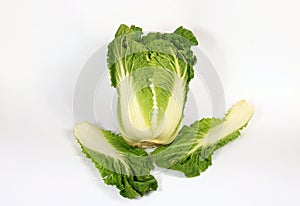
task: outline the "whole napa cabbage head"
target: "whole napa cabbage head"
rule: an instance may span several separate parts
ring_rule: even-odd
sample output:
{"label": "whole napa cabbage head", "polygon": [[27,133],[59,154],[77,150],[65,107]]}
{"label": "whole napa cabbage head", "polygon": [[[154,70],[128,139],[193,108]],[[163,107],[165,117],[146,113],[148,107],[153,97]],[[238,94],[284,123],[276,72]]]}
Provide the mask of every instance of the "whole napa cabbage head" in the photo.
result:
{"label": "whole napa cabbage head", "polygon": [[191,50],[191,46],[199,44],[192,32],[182,27],[177,28],[173,33],[149,33],[144,36],[141,28],[133,26],[129,27],[125,25],[121,25],[116,33],[115,38],[108,46],[107,61],[110,72],[111,82],[112,86],[116,88],[118,94],[117,113],[119,127],[121,134],[128,143],[135,146],[144,147],[151,147],[157,145],[168,144],[173,141],[177,134],[181,123],[188,90],[188,85],[194,74],[193,67],[196,62],[196,58]]}

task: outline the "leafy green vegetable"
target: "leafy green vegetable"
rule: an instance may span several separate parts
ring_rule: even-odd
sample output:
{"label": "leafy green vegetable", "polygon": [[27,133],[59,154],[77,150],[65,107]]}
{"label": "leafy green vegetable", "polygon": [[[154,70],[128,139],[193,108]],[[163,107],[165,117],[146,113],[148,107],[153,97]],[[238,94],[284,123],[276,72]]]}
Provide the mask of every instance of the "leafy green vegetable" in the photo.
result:
{"label": "leafy green vegetable", "polygon": [[157,188],[157,180],[149,173],[153,166],[148,154],[143,150],[139,148],[135,148],[127,144],[125,140],[120,136],[111,132],[99,128],[87,122],[82,122],[84,123],[77,124],[74,130],[74,134],[82,148],[82,152],[93,161],[103,178],[105,183],[109,185],[114,185],[119,189],[122,196],[129,198],[134,198],[138,196],[143,196],[146,192],[158,189]]}
{"label": "leafy green vegetable", "polygon": [[253,106],[249,106],[245,100],[242,100],[234,105],[227,113],[224,119],[207,118],[194,122],[192,125],[183,127],[173,142],[169,145],[159,147],[151,154],[154,161],[159,167],[177,170],[183,172],[188,177],[194,177],[200,175],[200,173],[205,171],[212,163],[212,155],[214,151],[234,140],[240,135],[240,130],[245,127],[252,116],[254,112]]}
{"label": "leafy green vegetable", "polygon": [[[189,126],[183,126],[179,132],[190,82],[194,75],[193,67],[196,63],[196,58],[190,47],[198,45],[198,41],[192,32],[182,27],[178,27],[173,33],[166,33],[152,32],[145,35],[140,27],[122,24],[118,29],[112,42],[108,45],[107,62],[110,74],[111,84],[118,92],[117,117],[121,135],[99,128],[87,122],[77,124],[74,130],[74,134],[84,153],[93,162],[103,178],[105,183],[109,185],[114,185],[119,189],[122,196],[132,199],[157,189],[157,180],[149,173],[153,167],[152,159],[159,167],[169,168],[183,172],[188,177],[194,177],[205,171],[212,163],[212,155],[214,151],[234,140],[240,135],[240,131],[245,127],[254,113],[253,106],[249,106],[244,100],[237,103],[231,108],[223,119],[207,118],[197,121]],[[142,148],[158,146],[149,156]]]}
{"label": "leafy green vegetable", "polygon": [[193,67],[196,62],[196,58],[191,50],[191,46],[199,44],[192,32],[180,26],[174,33],[150,33],[144,36],[141,28],[133,26],[129,27],[122,24],[116,33],[115,38],[108,46],[107,62],[109,67],[112,86],[117,89],[118,95],[117,113],[120,132],[129,144],[141,147],[149,147],[162,144],[169,144],[177,135],[182,118],[188,90],[188,85],[194,74]]}

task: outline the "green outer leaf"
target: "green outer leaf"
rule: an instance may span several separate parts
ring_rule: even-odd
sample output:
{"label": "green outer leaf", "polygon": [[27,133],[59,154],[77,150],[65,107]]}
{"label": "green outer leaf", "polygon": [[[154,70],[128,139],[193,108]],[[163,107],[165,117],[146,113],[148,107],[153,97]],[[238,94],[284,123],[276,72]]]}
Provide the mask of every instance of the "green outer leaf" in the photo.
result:
{"label": "green outer leaf", "polygon": [[189,40],[194,44],[192,45],[198,45],[198,42],[196,38],[192,32],[192,31],[189,30],[184,28],[184,27],[181,26],[177,28],[174,32],[174,33],[183,37]]}
{"label": "green outer leaf", "polygon": [[[156,179],[149,173],[153,166],[148,154],[143,150],[139,148],[135,148],[127,144],[125,140],[120,136],[109,131],[103,130],[86,122],[84,122],[75,126],[74,135],[81,147],[82,151],[87,157],[91,159],[100,173],[105,183],[109,185],[115,185],[120,190],[120,194],[124,197],[132,199],[138,196],[142,196],[146,193],[157,189],[158,185]],[[90,140],[94,138],[86,136],[96,133],[88,133],[85,131],[92,131],[101,133],[101,137],[105,139],[112,148],[114,148],[118,158],[113,155],[108,155],[108,152],[104,152],[107,147],[103,147],[103,151],[95,151],[95,146],[100,142],[97,141],[98,135],[95,139],[96,141],[93,143],[86,141],[87,137]],[[83,144],[84,141],[94,147],[92,150],[89,146]]]}
{"label": "green outer leaf", "polygon": [[142,32],[142,29],[139,27],[137,27],[133,25],[130,27],[126,26],[128,25],[122,24],[121,24],[118,29],[115,35],[115,37],[117,37],[125,34],[134,33]]}
{"label": "green outer leaf", "polygon": [[224,119],[205,118],[199,121],[195,121],[192,125],[183,127],[176,138],[171,144],[158,148],[151,153],[152,158],[159,167],[172,169],[183,172],[188,177],[192,177],[199,176],[201,172],[204,172],[212,163],[212,156],[213,152],[225,145],[234,140],[240,135],[240,131],[247,125],[252,116],[254,111],[252,106],[250,106],[243,100],[234,105],[227,113]]}
{"label": "green outer leaf", "polygon": [[[126,24],[121,24],[116,33],[115,38],[108,46],[107,61],[110,72],[112,86],[116,87],[123,78],[125,78],[125,75],[137,69],[152,66],[161,66],[157,61],[157,56],[161,59],[166,57],[166,61],[174,59],[176,61],[182,61],[186,63],[179,63],[180,68],[174,69],[175,64],[166,66],[164,64],[163,68],[175,71],[179,71],[178,75],[183,77],[188,83],[193,77],[193,67],[196,63],[196,58],[190,47],[198,44],[197,39],[191,31],[184,28],[182,26],[178,28],[172,33],[165,33],[153,32],[143,36],[142,29],[133,25],[129,28]],[[153,60],[152,57],[156,57]]]}

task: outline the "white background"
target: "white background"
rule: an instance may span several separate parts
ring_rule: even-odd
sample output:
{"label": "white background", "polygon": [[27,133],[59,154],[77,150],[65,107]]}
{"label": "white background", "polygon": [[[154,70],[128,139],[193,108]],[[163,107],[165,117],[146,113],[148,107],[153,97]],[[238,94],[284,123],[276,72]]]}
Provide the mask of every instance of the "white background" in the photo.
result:
{"label": "white background", "polygon": [[[205,205],[300,205],[299,193],[300,177],[300,139],[299,128],[300,50],[300,3],[296,0],[229,0],[225,1],[209,0],[186,1],[169,0],[133,1],[49,0],[7,1],[1,0],[0,7],[0,187],[1,205],[142,205],[157,205],[161,204],[184,205],[190,204]],[[194,31],[200,42],[200,47],[208,56],[215,66],[224,87],[227,107],[241,98],[245,98],[255,106],[256,113],[250,124],[243,133],[243,137],[219,151],[214,157],[213,165],[199,177],[190,179],[182,178],[172,174],[160,174],[156,176],[160,186],[158,190],[138,200],[122,199],[114,187],[105,185],[91,163],[82,156],[72,135],[73,122],[72,105],[73,89],[78,75],[87,59],[100,47],[112,39],[115,31],[120,23],[140,25],[145,31],[173,31],[177,26],[182,25]]]}

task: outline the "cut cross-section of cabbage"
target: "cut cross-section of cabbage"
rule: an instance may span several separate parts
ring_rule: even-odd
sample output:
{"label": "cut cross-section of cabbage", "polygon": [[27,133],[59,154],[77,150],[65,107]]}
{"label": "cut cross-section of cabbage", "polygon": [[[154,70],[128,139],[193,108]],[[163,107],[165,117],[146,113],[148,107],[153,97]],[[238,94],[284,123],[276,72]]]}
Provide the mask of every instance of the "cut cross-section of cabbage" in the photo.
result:
{"label": "cut cross-section of cabbage", "polygon": [[152,170],[153,165],[147,153],[143,150],[139,148],[135,148],[127,144],[123,138],[117,134],[101,129],[94,125],[87,122],[83,122],[75,126],[74,135],[78,141],[82,149],[82,151],[87,157],[91,159],[102,176],[106,184],[110,185],[114,185],[119,189],[122,196],[132,199],[138,196],[143,196],[146,192],[158,189],[157,188],[157,181],[150,173],[151,168]]}
{"label": "cut cross-section of cabbage", "polygon": [[200,173],[206,170],[211,164],[213,152],[230,142],[236,139],[240,135],[240,131],[247,125],[254,113],[254,108],[248,104],[245,100],[242,100],[237,103],[229,110],[224,119],[206,118],[199,121],[195,121],[192,125],[183,127],[176,138],[171,144],[159,147],[151,154],[154,161],[159,167],[177,170],[183,172],[188,177],[194,177],[200,175]]}

